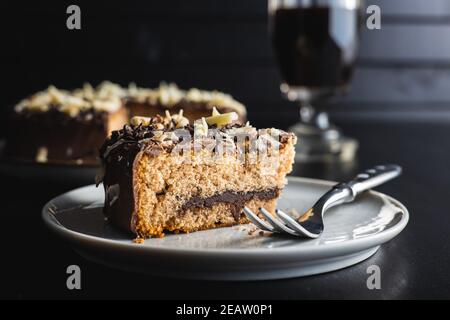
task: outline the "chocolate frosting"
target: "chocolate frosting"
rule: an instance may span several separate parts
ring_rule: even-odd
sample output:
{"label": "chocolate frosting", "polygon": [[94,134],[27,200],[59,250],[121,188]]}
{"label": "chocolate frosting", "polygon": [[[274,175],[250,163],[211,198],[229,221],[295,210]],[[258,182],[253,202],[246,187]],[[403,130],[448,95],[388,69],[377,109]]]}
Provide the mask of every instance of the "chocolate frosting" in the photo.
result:
{"label": "chocolate frosting", "polygon": [[[155,108],[159,110],[159,113],[163,114],[166,110],[170,109],[171,113],[176,113],[182,110],[187,110],[210,111],[214,107],[206,102],[196,102],[182,99],[177,103],[172,106],[165,105],[160,103],[152,104],[148,102],[139,102],[134,100],[134,99],[130,97],[125,99],[125,106],[131,108],[134,106],[142,106],[150,108]],[[239,120],[243,122],[246,120],[246,114],[241,112],[235,108],[224,105],[222,106],[217,106],[221,113],[234,112],[238,113]]]}
{"label": "chocolate frosting", "polygon": [[[6,138],[7,142],[5,147],[4,156],[22,160],[34,161],[38,147],[45,147],[48,151],[48,159],[53,162],[60,161],[68,161],[81,159],[86,163],[97,163],[98,152],[98,148],[103,142],[108,133],[107,122],[109,115],[105,112],[93,109],[88,109],[80,111],[77,115],[73,117],[64,112],[59,111],[56,106],[51,106],[47,112],[41,112],[25,109],[19,112],[12,112],[6,133]],[[70,153],[67,152],[70,146]]]}

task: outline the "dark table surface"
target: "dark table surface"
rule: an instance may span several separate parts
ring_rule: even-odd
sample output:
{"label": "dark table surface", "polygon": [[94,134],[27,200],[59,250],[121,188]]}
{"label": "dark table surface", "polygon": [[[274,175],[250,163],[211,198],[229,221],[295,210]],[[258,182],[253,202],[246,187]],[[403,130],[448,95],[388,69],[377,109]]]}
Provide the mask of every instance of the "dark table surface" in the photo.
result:
{"label": "dark table surface", "polygon": [[[40,212],[43,205],[51,198],[73,188],[73,185],[55,185],[50,183],[22,180],[2,176],[2,248],[0,297],[24,299],[29,298],[125,298],[232,299],[247,298],[260,299],[351,298],[450,298],[450,210],[448,205],[450,191],[450,123],[372,123],[342,124],[347,133],[358,138],[361,144],[358,162],[346,171],[333,170],[305,169],[300,175],[335,179],[349,175],[355,170],[381,163],[398,163],[405,169],[402,177],[378,189],[402,201],[409,209],[411,217],[408,226],[398,237],[386,244],[373,256],[360,264],[341,270],[325,274],[294,279],[251,282],[190,281],[152,277],[115,270],[83,259],[66,243],[49,232],[41,221]],[[69,291],[66,287],[66,267],[73,264],[79,265],[82,271],[82,290]],[[367,290],[367,267],[374,264],[381,267],[381,290]]]}

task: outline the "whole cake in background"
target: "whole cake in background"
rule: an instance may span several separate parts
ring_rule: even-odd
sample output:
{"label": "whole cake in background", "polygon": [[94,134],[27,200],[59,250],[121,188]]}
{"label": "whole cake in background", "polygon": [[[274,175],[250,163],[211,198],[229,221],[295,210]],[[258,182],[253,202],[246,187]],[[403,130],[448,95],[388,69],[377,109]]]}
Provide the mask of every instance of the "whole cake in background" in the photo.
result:
{"label": "whole cake in background", "polygon": [[213,108],[212,115],[190,123],[182,111],[176,114],[167,113],[164,117],[133,117],[130,125],[112,133],[100,150],[103,168],[98,177],[97,184],[103,183],[105,194],[104,213],[112,224],[141,238],[163,236],[165,231],[188,232],[235,225],[249,222],[242,212],[244,205],[255,211],[261,206],[273,212],[278,198],[287,181],[285,176],[291,171],[294,158],[295,135],[274,128],[258,130],[248,123],[242,124],[238,122],[238,115],[234,112],[222,114]]}
{"label": "whole cake in background", "polygon": [[139,88],[132,83],[126,88],[105,80],[94,89],[89,83],[73,91],[61,90],[51,86],[46,90],[34,94],[18,103],[15,107],[9,120],[6,135],[6,145],[2,154],[3,157],[21,161],[47,163],[84,164],[98,164],[98,149],[112,130],[119,129],[134,116],[154,116],[158,114],[164,114],[167,109],[174,113],[184,109],[184,116],[190,120],[209,115],[214,106],[221,112],[235,112],[240,120],[244,121],[246,117],[246,110],[244,106],[225,93],[192,89],[186,91],[179,89],[176,85],[162,83],[157,89]]}
{"label": "whole cake in background", "polygon": [[92,164],[97,163],[98,148],[112,130],[121,128],[129,119],[121,98],[104,90],[95,90],[89,85],[85,85],[83,89],[79,89],[72,92],[58,89],[53,86],[44,91],[39,92],[23,100],[16,105],[9,120],[6,135],[6,144],[3,155],[18,160],[45,163],[49,162],[56,163]]}

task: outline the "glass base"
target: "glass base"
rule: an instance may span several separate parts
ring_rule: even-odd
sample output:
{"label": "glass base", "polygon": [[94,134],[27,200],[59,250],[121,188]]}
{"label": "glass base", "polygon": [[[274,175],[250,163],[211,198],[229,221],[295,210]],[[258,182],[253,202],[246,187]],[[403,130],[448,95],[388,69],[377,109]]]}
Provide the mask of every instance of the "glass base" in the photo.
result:
{"label": "glass base", "polygon": [[358,143],[355,139],[343,136],[339,129],[333,126],[322,128],[316,126],[303,123],[299,123],[288,129],[297,135],[298,139],[296,147],[296,162],[345,162],[354,161],[358,147]]}

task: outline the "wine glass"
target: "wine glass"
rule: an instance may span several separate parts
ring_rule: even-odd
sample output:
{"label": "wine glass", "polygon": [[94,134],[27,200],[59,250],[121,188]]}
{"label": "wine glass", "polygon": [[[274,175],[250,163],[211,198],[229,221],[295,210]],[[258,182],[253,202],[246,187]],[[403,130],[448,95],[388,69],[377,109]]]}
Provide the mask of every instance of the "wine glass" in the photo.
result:
{"label": "wine glass", "polygon": [[343,136],[337,128],[329,122],[324,103],[328,98],[346,92],[349,86],[357,53],[359,38],[359,32],[362,14],[361,9],[362,5],[361,0],[269,0],[269,25],[274,50],[283,82],[280,87],[285,96],[291,101],[298,101],[300,105],[300,122],[290,128],[299,138],[296,153],[296,160],[307,162],[351,161],[355,156],[358,145],[356,140]]}

